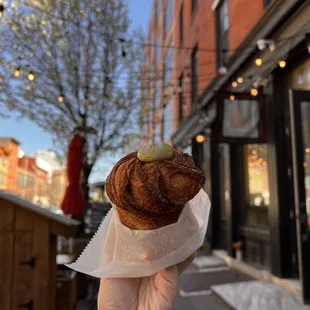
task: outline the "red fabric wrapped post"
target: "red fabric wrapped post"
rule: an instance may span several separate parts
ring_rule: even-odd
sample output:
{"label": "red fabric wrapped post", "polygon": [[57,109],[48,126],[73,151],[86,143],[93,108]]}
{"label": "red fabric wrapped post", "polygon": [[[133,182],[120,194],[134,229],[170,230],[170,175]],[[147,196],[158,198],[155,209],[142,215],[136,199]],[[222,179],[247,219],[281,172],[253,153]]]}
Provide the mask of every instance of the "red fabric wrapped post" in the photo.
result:
{"label": "red fabric wrapped post", "polygon": [[66,215],[78,216],[78,215],[82,214],[84,207],[84,203],[82,195],[80,189],[80,175],[82,167],[82,157],[83,155],[81,138],[77,135],[75,135],[69,145],[67,160],[67,167],[68,185],[61,206],[61,208]]}

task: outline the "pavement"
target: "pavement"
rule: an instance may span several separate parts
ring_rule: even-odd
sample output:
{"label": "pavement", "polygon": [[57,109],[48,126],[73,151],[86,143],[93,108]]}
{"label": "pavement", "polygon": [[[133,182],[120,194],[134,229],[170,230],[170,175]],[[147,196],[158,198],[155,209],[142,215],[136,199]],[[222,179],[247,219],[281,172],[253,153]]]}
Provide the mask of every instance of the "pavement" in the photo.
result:
{"label": "pavement", "polygon": [[[218,259],[211,256],[198,256],[193,263],[180,278],[180,286],[179,295],[174,303],[173,310],[224,310],[233,309],[231,307],[215,294],[211,291],[211,286],[251,280],[249,278],[240,273],[233,271],[227,267]],[[98,284],[96,280],[90,278],[89,293],[87,298],[78,302],[77,306],[77,310],[97,310],[96,299]]]}
{"label": "pavement", "polygon": [[[180,278],[179,294],[174,303],[173,310],[227,310],[231,309],[242,310],[310,310],[310,306],[303,305],[301,297],[271,283],[263,281],[258,281],[225,265],[223,262],[214,256],[200,255],[194,261],[191,265]],[[77,310],[97,310],[96,300],[99,284],[97,279],[89,277],[90,284],[88,297],[84,300],[78,302]]]}
{"label": "pavement", "polygon": [[249,281],[251,279],[238,272],[236,272],[227,267],[219,260],[211,256],[201,256],[196,258],[193,263],[180,278],[180,291],[174,305],[173,310],[224,310],[233,309],[222,299],[212,291],[211,287],[215,285],[220,285],[229,283],[233,283]]}

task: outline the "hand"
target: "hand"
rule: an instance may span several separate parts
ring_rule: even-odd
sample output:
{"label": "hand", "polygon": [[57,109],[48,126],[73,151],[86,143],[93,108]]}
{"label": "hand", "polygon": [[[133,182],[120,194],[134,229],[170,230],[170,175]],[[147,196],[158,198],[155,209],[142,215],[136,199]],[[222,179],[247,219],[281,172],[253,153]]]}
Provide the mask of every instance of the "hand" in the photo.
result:
{"label": "hand", "polygon": [[139,278],[105,278],[101,279],[98,297],[98,310],[168,310],[172,309],[172,304],[178,293],[179,277],[191,263],[195,257],[195,253],[185,261],[175,266],[172,266],[157,273],[149,277]]}

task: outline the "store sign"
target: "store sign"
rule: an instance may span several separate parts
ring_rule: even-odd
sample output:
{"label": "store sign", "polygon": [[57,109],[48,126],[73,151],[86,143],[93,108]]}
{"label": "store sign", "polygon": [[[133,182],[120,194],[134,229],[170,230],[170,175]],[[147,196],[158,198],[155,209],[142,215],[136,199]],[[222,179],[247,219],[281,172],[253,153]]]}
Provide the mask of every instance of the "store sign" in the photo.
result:
{"label": "store sign", "polygon": [[259,102],[252,100],[236,100],[232,101],[227,98],[224,102],[222,133],[222,137],[239,138],[259,138],[259,131],[258,127],[259,121]]}
{"label": "store sign", "polygon": [[263,142],[264,138],[264,122],[263,103],[262,98],[253,98],[240,94],[239,93],[240,98],[237,94],[234,96],[235,100],[231,100],[225,96],[219,96],[218,102],[219,106],[219,140],[222,142],[255,143]]}

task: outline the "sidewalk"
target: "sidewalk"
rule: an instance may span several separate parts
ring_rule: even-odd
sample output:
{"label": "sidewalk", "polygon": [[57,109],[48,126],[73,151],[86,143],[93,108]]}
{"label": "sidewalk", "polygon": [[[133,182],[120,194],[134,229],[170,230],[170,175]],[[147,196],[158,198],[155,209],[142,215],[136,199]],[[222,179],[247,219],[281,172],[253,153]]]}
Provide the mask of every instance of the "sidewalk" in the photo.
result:
{"label": "sidewalk", "polygon": [[227,267],[221,260],[211,256],[198,256],[193,263],[181,277],[180,282],[180,292],[173,308],[175,310],[204,310],[208,309],[217,310],[225,310],[232,309],[229,305],[215,294],[212,290],[212,286],[216,284],[224,284],[251,280],[250,278],[238,272],[236,272]]}

